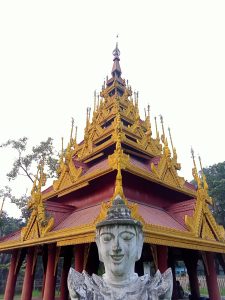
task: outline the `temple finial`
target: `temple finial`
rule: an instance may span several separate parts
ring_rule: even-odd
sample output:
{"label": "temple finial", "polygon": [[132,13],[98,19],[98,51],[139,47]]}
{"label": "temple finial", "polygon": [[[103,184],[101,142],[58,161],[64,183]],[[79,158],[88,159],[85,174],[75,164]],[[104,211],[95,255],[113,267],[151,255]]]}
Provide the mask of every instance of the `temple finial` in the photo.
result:
{"label": "temple finial", "polygon": [[163,117],[164,116],[160,115],[160,120],[162,128],[162,132],[163,132],[161,136],[161,139],[164,144],[165,142],[165,137],[164,124]]}
{"label": "temple finial", "polygon": [[150,117],[150,105],[148,103],[147,109],[149,119]]}
{"label": "temple finial", "polygon": [[89,107],[87,107],[86,114],[86,126],[88,126],[90,121],[90,116],[91,108]]}
{"label": "temple finial", "polygon": [[75,143],[77,140],[77,131],[78,127],[76,125],[75,130]]}
{"label": "temple finial", "polygon": [[98,101],[97,99],[97,109],[99,109],[100,105],[100,97],[98,93],[97,97]]}
{"label": "temple finial", "polygon": [[206,177],[203,170],[202,163],[200,155],[198,157],[200,165],[202,178],[203,180],[203,185],[206,190],[208,190],[208,185],[206,179]]}
{"label": "temple finial", "polygon": [[71,132],[70,137],[70,141],[72,144],[73,136],[74,122],[74,119],[72,116],[71,127]]}
{"label": "temple finial", "polygon": [[61,157],[63,157],[64,151],[64,144],[63,146],[64,139],[65,138],[61,137],[62,148],[61,149]]}
{"label": "temple finial", "polygon": [[[122,73],[121,70],[119,61],[120,61],[119,55],[120,57],[120,51],[118,47],[118,40],[116,43],[116,46],[114,50],[113,49],[113,54],[114,58],[113,61],[114,61],[111,74],[112,74],[113,77],[120,77]],[[118,39],[118,34],[117,37]]]}
{"label": "temple finial", "polygon": [[158,127],[157,122],[157,118],[155,115],[154,120],[155,118],[155,122],[156,136],[157,140],[160,140],[159,135]]}
{"label": "temple finial", "polygon": [[200,189],[202,188],[201,181],[199,177],[196,164],[195,160],[194,151],[192,147],[191,148],[191,153],[194,166],[193,170],[192,168],[192,173],[195,180],[197,184],[199,190]]}
{"label": "temple finial", "polygon": [[94,113],[96,110],[96,89],[94,92]]}
{"label": "temple finial", "polygon": [[168,127],[169,136],[170,138],[170,142],[172,147],[173,155],[173,156],[176,160],[177,158],[176,148],[174,147],[172,138],[171,131],[170,127]]}

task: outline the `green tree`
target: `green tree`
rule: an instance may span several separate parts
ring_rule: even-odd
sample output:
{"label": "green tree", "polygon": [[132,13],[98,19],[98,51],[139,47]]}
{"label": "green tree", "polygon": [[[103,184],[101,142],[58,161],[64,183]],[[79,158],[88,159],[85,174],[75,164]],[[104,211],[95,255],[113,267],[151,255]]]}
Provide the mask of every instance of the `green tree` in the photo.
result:
{"label": "green tree", "polygon": [[[1,212],[0,223],[0,239],[9,234],[18,231],[23,225],[24,227],[24,222],[21,217],[19,220],[8,216],[5,212]],[[8,253],[0,253],[0,293],[3,293],[4,289],[4,285],[8,271],[10,262],[10,254]]]}
{"label": "green tree", "polygon": [[203,170],[206,177],[209,188],[209,194],[214,200],[213,212],[219,224],[225,226],[225,162],[215,164],[207,168],[204,168]]}
{"label": "green tree", "polygon": [[[59,155],[54,148],[53,143],[53,139],[49,137],[46,141],[42,141],[36,146],[32,147],[30,151],[28,149],[28,137],[24,137],[17,140],[13,140],[11,139],[0,145],[0,148],[6,148],[11,147],[16,153],[16,157],[14,161],[11,169],[6,175],[9,181],[10,182],[16,179],[21,176],[26,177],[30,183],[34,182],[37,166],[41,161],[45,161],[45,168],[49,178],[56,177],[56,172]],[[28,217],[28,212],[26,206],[29,196],[30,196],[27,191],[22,195],[18,197],[13,194],[12,188],[8,185],[0,189],[0,197],[4,202],[7,198],[11,202],[16,204],[21,211],[24,218]]]}

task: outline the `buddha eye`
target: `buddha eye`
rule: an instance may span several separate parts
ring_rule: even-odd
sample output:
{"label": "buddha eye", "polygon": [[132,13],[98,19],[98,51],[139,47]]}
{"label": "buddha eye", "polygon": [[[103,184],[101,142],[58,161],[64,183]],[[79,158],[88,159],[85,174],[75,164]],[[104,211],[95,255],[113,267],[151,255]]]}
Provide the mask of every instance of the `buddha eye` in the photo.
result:
{"label": "buddha eye", "polygon": [[112,239],[112,235],[110,234],[103,234],[102,233],[101,238],[103,241],[104,242],[108,242]]}
{"label": "buddha eye", "polygon": [[129,232],[123,232],[122,231],[121,236],[122,239],[127,241],[132,239],[135,235],[133,233]]}

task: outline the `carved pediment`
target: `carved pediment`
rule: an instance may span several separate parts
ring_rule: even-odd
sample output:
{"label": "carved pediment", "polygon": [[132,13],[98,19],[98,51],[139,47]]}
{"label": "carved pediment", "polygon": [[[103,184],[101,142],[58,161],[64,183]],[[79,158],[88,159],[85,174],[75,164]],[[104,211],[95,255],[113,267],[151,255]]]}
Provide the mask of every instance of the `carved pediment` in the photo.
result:
{"label": "carved pediment", "polygon": [[172,159],[164,153],[161,157],[159,162],[157,166],[153,163],[151,163],[151,169],[156,178],[172,186],[178,187],[181,188],[184,186],[185,181],[183,177],[178,176],[177,172],[176,167]]}
{"label": "carved pediment", "polygon": [[71,160],[68,164],[68,165],[65,164],[63,168],[59,178],[53,182],[53,187],[55,191],[60,190],[69,186],[70,186],[81,176],[82,172],[82,167],[76,168],[72,160],[71,158]]}
{"label": "carved pediment", "polygon": [[194,236],[199,237],[203,239],[206,239],[218,241],[225,241],[225,231],[223,227],[223,226],[218,225],[213,215],[208,206],[208,194],[204,190],[202,187],[202,190],[198,190],[196,204],[193,216],[185,216],[185,222],[188,228],[193,234]]}
{"label": "carved pediment", "polygon": [[41,188],[45,184],[46,180],[46,176],[43,171],[43,164],[41,164],[38,168],[38,172],[35,180],[33,186],[31,193],[31,197],[29,200],[28,205],[28,209],[30,209],[31,213],[26,226],[22,228],[21,233],[21,239],[22,241],[30,239],[33,239],[45,236],[46,233],[51,230],[54,224],[54,220],[52,216],[50,218],[46,215],[45,204],[42,197]]}

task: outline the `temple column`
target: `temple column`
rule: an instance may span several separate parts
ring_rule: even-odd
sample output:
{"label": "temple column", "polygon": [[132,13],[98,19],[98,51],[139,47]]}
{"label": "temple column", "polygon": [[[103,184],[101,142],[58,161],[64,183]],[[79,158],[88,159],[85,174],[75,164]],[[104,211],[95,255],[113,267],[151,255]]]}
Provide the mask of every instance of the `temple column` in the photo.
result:
{"label": "temple column", "polygon": [[48,250],[47,245],[44,245],[43,250],[42,258],[43,266],[43,274],[44,272],[43,276],[42,289],[42,298],[43,300],[44,292],[45,283],[46,275],[47,266],[48,254]]}
{"label": "temple column", "polygon": [[16,269],[17,269],[17,261],[19,253],[19,251],[18,250],[14,250],[12,254],[11,259],[9,271],[8,275],[5,289],[4,300],[13,300],[15,289],[16,281],[17,277],[17,273],[18,273]]}
{"label": "temple column", "polygon": [[206,262],[205,268],[206,270],[206,278],[209,296],[210,300],[219,300],[221,299],[218,284],[214,258],[214,254],[210,252],[205,252]]}
{"label": "temple column", "polygon": [[44,288],[43,300],[54,300],[55,298],[55,292],[56,274],[56,264],[56,246],[55,244],[51,244],[49,245],[48,246],[48,255],[46,272]]}
{"label": "temple column", "polygon": [[157,256],[158,268],[161,273],[165,272],[168,268],[168,248],[167,246],[157,245]]}
{"label": "temple column", "polygon": [[74,260],[75,266],[74,266],[76,271],[81,272],[83,271],[84,262],[84,258],[85,246],[84,244],[78,244],[80,245],[76,245],[74,249],[74,258],[75,258]]}
{"label": "temple column", "polygon": [[60,300],[68,300],[69,292],[67,286],[67,279],[69,270],[71,266],[71,263],[72,257],[69,252],[67,256],[67,253],[64,258],[62,273],[61,278],[60,295]]}
{"label": "temple column", "polygon": [[34,280],[34,271],[36,262],[34,261],[35,257],[35,248],[29,248],[28,251],[26,261],[26,268],[24,278],[22,291],[21,300],[30,300],[32,297],[33,286]]}
{"label": "temple column", "polygon": [[172,271],[173,281],[173,289],[172,298],[173,300],[177,300],[178,298],[178,294],[176,282],[175,265],[175,259],[174,255],[172,251],[174,249],[170,249],[169,257],[168,262],[169,260],[169,267],[170,267]]}
{"label": "temple column", "polygon": [[189,277],[190,291],[191,291],[192,299],[199,299],[200,295],[199,282],[198,283],[197,271],[197,267],[198,257],[191,251],[185,254],[184,260],[187,271]]}

